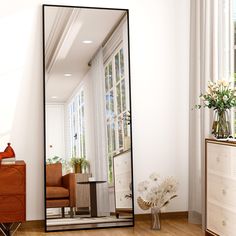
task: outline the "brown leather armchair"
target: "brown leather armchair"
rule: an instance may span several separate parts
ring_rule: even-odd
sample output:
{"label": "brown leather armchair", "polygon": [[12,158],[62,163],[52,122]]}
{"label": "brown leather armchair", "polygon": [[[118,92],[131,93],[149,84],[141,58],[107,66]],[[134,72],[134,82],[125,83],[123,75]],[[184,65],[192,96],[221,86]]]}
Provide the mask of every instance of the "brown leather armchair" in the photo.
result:
{"label": "brown leather armchair", "polygon": [[64,208],[66,207],[70,207],[70,216],[73,217],[73,206],[74,208],[76,204],[75,189],[75,174],[73,173],[66,174],[65,176],[62,176],[62,165],[61,163],[57,163],[55,164],[47,164],[46,167],[46,208],[62,208],[62,217],[64,217]]}

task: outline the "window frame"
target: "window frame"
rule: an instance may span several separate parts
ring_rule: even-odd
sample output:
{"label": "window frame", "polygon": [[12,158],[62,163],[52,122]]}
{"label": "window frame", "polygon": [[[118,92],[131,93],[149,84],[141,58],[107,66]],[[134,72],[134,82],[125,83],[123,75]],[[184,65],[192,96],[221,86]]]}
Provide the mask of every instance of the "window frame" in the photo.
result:
{"label": "window frame", "polygon": [[[69,114],[69,119],[70,123],[69,128],[70,148],[69,152],[71,155],[70,159],[73,157],[82,158],[80,157],[86,158],[86,153],[85,132],[85,107],[84,90],[82,86],[71,101],[68,106]],[[81,140],[83,140],[83,144],[81,144]],[[82,139],[80,138],[83,137]]]}
{"label": "window frame", "polygon": [[[129,106],[128,89],[129,91],[127,73],[124,72],[127,70],[125,60],[125,52],[123,42],[120,42],[115,49],[111,53],[104,64],[104,87],[105,109],[105,117],[106,137],[107,135],[106,142],[106,152],[108,160],[108,182],[110,187],[114,186],[113,163],[113,156],[121,153],[127,151],[125,148],[125,136],[124,125],[126,121],[124,119],[125,115],[129,110]],[[116,58],[117,54],[119,57],[119,80],[117,80],[116,73],[117,72],[116,67]],[[109,147],[113,142],[112,133],[113,132],[111,127],[114,123],[115,135],[115,150],[113,146]],[[120,89],[120,112],[118,112],[118,108],[117,95],[118,97],[117,89],[118,85]],[[109,67],[110,63],[112,66],[112,85],[110,88],[110,81],[108,76],[110,75],[109,71]],[[120,55],[121,49],[123,52],[123,73],[121,73],[121,68]],[[112,110],[115,114],[109,115],[107,111],[107,102],[106,100],[109,96],[109,103],[108,101],[109,108],[109,112]],[[113,91],[113,109],[110,109],[110,95]],[[122,145],[120,145],[119,128],[119,122],[121,125],[121,135]],[[130,136],[130,132],[129,127],[126,123],[126,133],[129,138]],[[122,81],[124,85],[124,93],[122,93]],[[111,164],[112,176],[110,176],[110,166]],[[125,102],[123,105],[123,97],[125,97]],[[108,126],[110,126],[110,129],[108,133]],[[122,106],[125,104],[125,107]]]}

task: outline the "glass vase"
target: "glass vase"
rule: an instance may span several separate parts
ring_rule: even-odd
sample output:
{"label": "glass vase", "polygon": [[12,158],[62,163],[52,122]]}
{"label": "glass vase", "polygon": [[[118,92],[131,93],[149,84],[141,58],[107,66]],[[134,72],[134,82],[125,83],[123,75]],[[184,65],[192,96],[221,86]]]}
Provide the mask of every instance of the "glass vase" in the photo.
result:
{"label": "glass vase", "polygon": [[152,219],[151,224],[151,229],[156,230],[160,230],[161,228],[160,213],[161,213],[160,208],[154,206],[154,207],[151,208],[151,215]]}
{"label": "glass vase", "polygon": [[212,134],[216,137],[214,138],[221,139],[225,139],[229,137],[231,133],[231,129],[230,118],[229,112],[228,110],[218,111],[220,110],[215,110],[214,113],[214,118],[212,128]]}

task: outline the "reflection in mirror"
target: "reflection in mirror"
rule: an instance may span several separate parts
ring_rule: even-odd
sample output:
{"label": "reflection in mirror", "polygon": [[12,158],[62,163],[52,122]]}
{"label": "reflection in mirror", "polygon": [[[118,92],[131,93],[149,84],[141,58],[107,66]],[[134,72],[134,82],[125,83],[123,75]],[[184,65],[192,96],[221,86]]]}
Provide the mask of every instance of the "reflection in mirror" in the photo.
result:
{"label": "reflection in mirror", "polygon": [[127,10],[44,5],[44,62],[45,104],[45,199],[46,231],[124,226],[133,226],[133,206],[131,133],[129,60]]}

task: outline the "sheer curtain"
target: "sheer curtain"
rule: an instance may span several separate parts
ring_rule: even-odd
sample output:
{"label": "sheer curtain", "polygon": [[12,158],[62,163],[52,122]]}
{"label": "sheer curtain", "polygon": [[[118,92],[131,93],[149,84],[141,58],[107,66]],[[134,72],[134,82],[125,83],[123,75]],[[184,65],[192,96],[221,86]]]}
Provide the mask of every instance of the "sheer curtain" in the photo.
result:
{"label": "sheer curtain", "polygon": [[208,137],[211,131],[212,113],[208,110],[193,110],[191,109],[194,105],[199,103],[199,95],[206,90],[208,81],[215,81],[219,79],[223,79],[231,80],[233,67],[232,52],[233,47],[232,36],[232,24],[231,17],[232,5],[231,0],[191,0],[190,19],[190,87],[190,97],[189,132],[189,221],[193,223],[197,223],[205,225],[205,153],[204,146],[205,138]]}
{"label": "sheer curtain", "polygon": [[[108,180],[108,163],[106,153],[106,134],[105,121],[104,94],[103,89],[104,91],[104,77],[103,60],[103,56],[102,49],[100,49],[93,60],[92,59],[91,73],[90,73],[92,81],[93,89],[94,118],[94,142],[95,146],[94,159],[95,172],[94,175],[97,180]],[[110,210],[109,209],[109,201],[108,182],[103,184],[97,184],[97,201],[98,215],[102,216],[109,215]]]}

